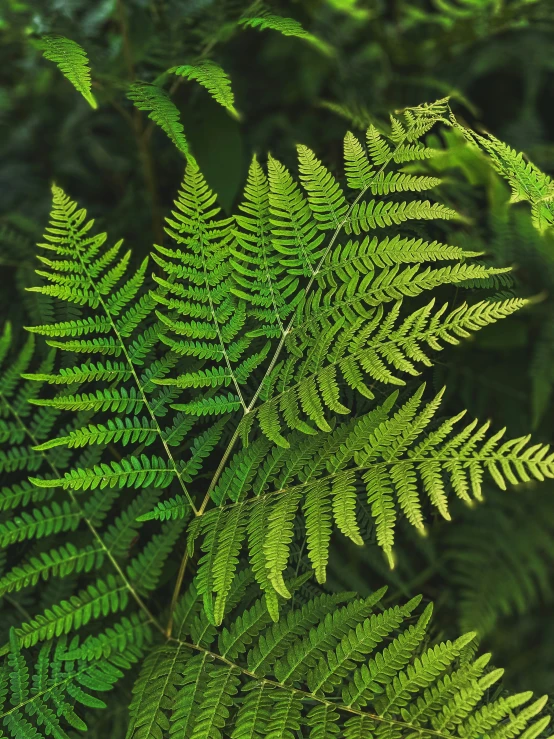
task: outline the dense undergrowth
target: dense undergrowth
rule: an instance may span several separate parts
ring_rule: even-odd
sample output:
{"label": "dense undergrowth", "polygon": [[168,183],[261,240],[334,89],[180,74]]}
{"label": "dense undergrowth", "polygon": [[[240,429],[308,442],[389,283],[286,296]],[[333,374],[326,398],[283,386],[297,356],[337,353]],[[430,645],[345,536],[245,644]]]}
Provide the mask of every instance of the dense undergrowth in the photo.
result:
{"label": "dense undergrowth", "polygon": [[[1,648],[0,699],[3,732],[14,737],[100,735],[142,737],[503,737],[547,736],[554,663],[551,622],[553,505],[551,296],[553,200],[550,112],[542,101],[551,82],[549,56],[553,14],[547,2],[321,3],[272,7],[239,3],[141,3],[5,4],[0,13],[6,60],[0,180],[8,184],[0,218],[4,275],[0,438]],[[510,82],[499,92],[495,73]],[[514,110],[498,115],[507,98]]]}

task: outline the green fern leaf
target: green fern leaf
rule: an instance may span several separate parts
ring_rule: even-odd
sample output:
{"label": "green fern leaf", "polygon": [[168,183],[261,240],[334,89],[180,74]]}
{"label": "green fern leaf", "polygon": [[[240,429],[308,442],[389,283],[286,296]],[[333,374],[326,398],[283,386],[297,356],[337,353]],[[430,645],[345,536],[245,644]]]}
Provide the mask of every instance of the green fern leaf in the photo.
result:
{"label": "green fern leaf", "polygon": [[120,584],[113,576],[109,575],[105,580],[98,580],[76,595],[69,601],[63,601],[26,622],[16,629],[17,636],[22,646],[29,647],[55,636],[60,636],[80,628],[90,622],[94,618],[98,618],[104,613],[114,613],[125,608],[128,601],[128,592],[124,584]]}
{"label": "green fern leaf", "polygon": [[124,459],[119,462],[104,463],[90,468],[76,468],[66,473],[63,478],[46,480],[35,478],[30,478],[33,483],[40,487],[56,487],[60,486],[65,489],[82,490],[129,485],[136,488],[150,486],[163,488],[168,486],[174,478],[175,472],[162,458],[156,456],[148,457],[144,454],[139,457],[132,456]]}
{"label": "green fern leaf", "polygon": [[90,70],[86,53],[79,44],[64,36],[44,36],[39,43],[39,47],[42,51],[45,58],[55,63],[62,73],[84,98],[93,109],[97,109],[97,103],[91,90]]}
{"label": "green fern leaf", "polygon": [[150,653],[143,665],[141,671],[133,689],[133,697],[129,708],[130,716],[130,722],[127,734],[128,738],[143,739],[147,737],[160,736],[170,725],[165,711],[177,694],[178,686],[181,681],[181,675],[189,655],[188,651],[181,646],[161,646]]}
{"label": "green fern leaf", "polygon": [[148,112],[148,117],[162,129],[175,146],[185,157],[191,166],[195,166],[195,161],[189,150],[188,144],[180,118],[178,109],[161,87],[151,84],[137,82],[130,86],[127,96],[139,110]]}
{"label": "green fern leaf", "polygon": [[263,9],[261,11],[256,8],[254,11],[255,15],[246,14],[240,19],[238,24],[246,28],[254,28],[260,30],[273,30],[285,36],[290,36],[303,39],[313,45],[324,54],[329,55],[332,53],[331,47],[322,40],[306,31],[296,19],[281,16],[273,14]]}
{"label": "green fern leaf", "polygon": [[196,81],[208,90],[208,91],[216,101],[230,112],[233,117],[237,118],[240,116],[234,106],[234,96],[231,87],[231,82],[229,77],[220,66],[210,60],[203,60],[197,63],[178,66],[170,68],[168,72],[187,79]]}

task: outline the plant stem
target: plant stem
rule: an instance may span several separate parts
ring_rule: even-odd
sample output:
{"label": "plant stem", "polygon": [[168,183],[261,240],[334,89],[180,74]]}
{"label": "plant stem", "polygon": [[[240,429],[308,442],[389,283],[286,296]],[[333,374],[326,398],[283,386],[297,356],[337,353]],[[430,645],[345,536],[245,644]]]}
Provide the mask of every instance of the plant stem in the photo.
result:
{"label": "plant stem", "polygon": [[170,608],[168,622],[165,630],[165,634],[168,639],[170,639],[172,633],[174,613],[179,595],[189,557],[188,556],[188,552],[186,552],[181,561],[175,587],[173,593]]}

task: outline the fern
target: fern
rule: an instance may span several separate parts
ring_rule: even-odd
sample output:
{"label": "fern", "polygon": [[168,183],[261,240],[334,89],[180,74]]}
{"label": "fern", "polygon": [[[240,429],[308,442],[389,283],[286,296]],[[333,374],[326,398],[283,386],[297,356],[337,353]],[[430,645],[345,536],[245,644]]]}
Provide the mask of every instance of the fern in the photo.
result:
{"label": "fern", "polygon": [[168,72],[187,79],[196,81],[202,86],[206,88],[211,95],[216,101],[230,112],[233,117],[237,118],[238,114],[234,105],[234,98],[229,77],[220,66],[210,60],[204,60],[194,64],[183,65],[170,68]]}
{"label": "fern", "polygon": [[89,63],[86,53],[80,45],[73,40],[60,36],[51,35],[43,37],[38,44],[46,59],[55,63],[62,73],[94,110],[97,108],[97,103],[91,89],[91,83]]}
{"label": "fern", "polygon": [[501,497],[490,491],[488,498],[489,506],[467,517],[453,533],[448,558],[453,568],[453,583],[460,602],[460,622],[463,628],[473,628],[483,636],[490,634],[495,627],[511,614],[523,616],[541,601],[550,602],[552,596],[548,576],[549,563],[554,553],[551,546],[552,515],[547,498],[540,491],[534,491],[533,501],[537,516],[531,520],[525,514],[525,502],[516,497]]}
{"label": "fern", "polygon": [[479,147],[488,155],[495,169],[510,185],[512,192],[510,202],[515,203],[522,201],[530,202],[532,219],[535,226],[542,231],[554,224],[554,185],[550,177],[525,158],[523,154],[516,151],[490,134],[483,136],[460,126],[462,131],[470,142]]}
{"label": "fern", "polygon": [[130,86],[127,96],[139,110],[148,112],[148,117],[163,130],[175,146],[192,165],[195,161],[190,152],[189,147],[180,118],[178,109],[163,89],[157,85],[137,82]]}
{"label": "fern", "polygon": [[[331,436],[338,439],[336,453],[327,455],[325,468],[316,475],[319,448],[307,453],[298,482],[268,488],[255,488],[255,496],[248,502],[230,505],[205,514],[203,528],[208,528],[210,550],[223,544],[234,530],[235,515],[241,520],[256,516],[256,507],[263,505],[267,526],[257,531],[249,546],[254,567],[257,558],[261,558],[261,567],[271,586],[283,597],[290,597],[281,577],[289,561],[293,518],[301,506],[304,513],[309,556],[319,581],[324,582],[332,523],[357,544],[362,543],[356,512],[358,492],[364,488],[375,524],[377,540],[392,565],[395,522],[400,510],[419,531],[425,532],[420,486],[432,505],[445,519],[450,520],[446,491],[448,486],[463,500],[469,504],[482,498],[481,485],[486,471],[503,490],[510,483],[549,478],[554,474],[554,461],[546,446],[527,447],[527,437],[500,442],[503,432],[487,434],[488,424],[478,425],[475,421],[454,433],[461,416],[444,421],[425,436],[439,405],[440,396],[421,408],[423,387],[392,416],[390,402],[351,424],[339,425]],[[201,561],[200,570],[212,566],[212,560]],[[196,537],[198,527],[195,520],[191,536]],[[264,578],[259,580],[261,586],[267,585]]]}
{"label": "fern", "polygon": [[[31,403],[40,392],[43,382],[39,381],[33,385],[21,382],[21,375],[37,360],[34,337],[30,337],[21,350],[13,355],[11,350],[13,342],[11,324],[6,324],[0,340],[0,402],[0,463],[3,485],[0,491],[0,510],[10,512],[22,505],[44,503],[50,496],[29,485],[26,478],[30,472],[35,474],[50,471],[54,465],[62,469],[69,464],[67,452],[60,451],[49,458],[34,447],[48,438],[59,419],[59,411],[55,409],[34,409]],[[2,527],[7,541],[25,539],[36,531],[40,521],[55,515],[48,507],[32,507],[27,515],[26,519],[14,524],[10,518],[3,520]],[[52,351],[39,364],[38,370],[46,373],[53,367],[54,355]],[[73,515],[66,507],[67,519],[62,513],[59,518],[59,525],[64,525],[63,520],[70,521]],[[21,526],[21,535],[16,534]]]}
{"label": "fern", "polygon": [[308,35],[299,22],[290,18],[285,18],[272,14],[264,13],[255,17],[246,17],[240,20],[242,25],[263,30],[269,29],[278,31],[284,35],[295,36],[302,38]]}
{"label": "fern", "polygon": [[273,30],[285,36],[297,37],[308,42],[323,53],[327,55],[332,54],[332,48],[321,39],[305,30],[298,20],[288,17],[284,17],[273,13],[260,2],[255,2],[242,16],[237,23],[244,28],[253,28],[261,31],[266,30]]}
{"label": "fern", "polygon": [[[545,445],[491,431],[488,423],[461,423],[464,413],[439,416],[442,391],[433,398],[415,378],[432,365],[435,353],[526,307],[526,299],[473,293],[503,279],[508,269],[486,266],[481,253],[439,241],[440,223],[459,218],[447,204],[420,198],[441,180],[404,169],[436,155],[424,138],[436,123],[451,124],[446,99],[398,113],[386,131],[370,126],[364,146],[350,133],[345,140],[345,178],[350,192],[306,146],[298,146],[299,180],[278,160],[252,161],[238,215],[222,216],[214,195],[191,155],[172,213],[166,220],[167,242],[154,246],[152,276],[148,259],[135,265],[119,240],[112,245],[62,189],[54,185],[52,217],[41,245],[39,283],[29,289],[53,306],[1,379],[2,443],[12,442],[0,456],[8,484],[1,494],[0,542],[8,554],[1,561],[0,592],[15,603],[21,616],[0,650],[7,660],[0,679],[12,681],[3,728],[13,736],[65,735],[76,724],[74,702],[93,708],[101,705],[72,683],[107,692],[117,682],[118,697],[131,688],[123,673],[142,660],[130,707],[129,738],[155,736],[204,738],[260,736],[417,736],[537,736],[546,725],[542,699],[517,711],[530,695],[489,696],[502,671],[487,670],[488,657],[471,658],[471,635],[430,647],[426,633],[431,607],[415,616],[420,598],[389,607],[380,603],[384,589],[364,598],[326,592],[307,580],[325,583],[336,528],[358,546],[374,537],[392,566],[398,518],[424,534],[429,511],[449,521],[454,496],[469,505],[481,500],[485,478],[501,487],[554,477],[554,456]],[[176,110],[160,87],[137,84],[130,94],[188,155]],[[426,296],[425,291],[447,292],[450,284],[465,290],[465,302]],[[45,582],[47,595],[25,601],[27,589]],[[27,659],[37,657],[37,678],[29,689]],[[0,350],[7,357],[11,341],[8,326]],[[41,341],[41,360],[33,359],[34,340]]]}
{"label": "fern", "polygon": [[[31,679],[27,662],[21,651],[19,642],[13,631],[10,635],[10,649],[7,661],[10,671],[9,677],[11,686],[9,708],[5,701],[6,693],[2,690],[0,718],[8,736],[40,736],[35,727],[35,723],[44,731],[43,735],[68,736],[63,727],[84,731],[88,728],[75,707],[102,708],[106,705],[100,696],[111,689],[116,681],[142,657],[142,651],[137,644],[116,651],[110,658],[84,658],[71,656],[79,651],[79,643],[75,638],[68,642],[66,638],[59,640],[54,648],[51,642],[46,643],[39,651],[34,672]],[[2,677],[2,688],[6,687],[8,677],[5,672]]]}
{"label": "fern", "polygon": [[[410,616],[420,603],[419,597],[405,604],[377,611],[383,590],[365,600],[353,599],[351,595],[325,596],[307,602],[302,608],[291,608],[277,626],[262,617],[267,611],[263,599],[222,631],[215,646],[216,634],[211,637],[209,647],[176,638],[153,652],[145,662],[134,689],[129,737],[159,735],[196,737],[221,736],[224,729],[233,737],[256,736],[292,736],[294,731],[311,730],[311,736],[370,736],[421,736],[430,737],[477,736],[479,731],[509,731],[510,736],[537,736],[548,723],[548,716],[537,718],[545,703],[545,698],[530,703],[530,692],[486,702],[489,690],[500,678],[503,671],[487,668],[490,654],[470,660],[466,656],[467,646],[475,636],[472,632],[454,641],[423,647],[432,609],[430,605],[413,621]],[[186,633],[190,627],[180,619],[176,626]],[[229,650],[231,633],[235,633],[233,658]],[[338,598],[350,600],[346,605],[336,606]],[[194,592],[183,596],[184,601],[194,597]]]}

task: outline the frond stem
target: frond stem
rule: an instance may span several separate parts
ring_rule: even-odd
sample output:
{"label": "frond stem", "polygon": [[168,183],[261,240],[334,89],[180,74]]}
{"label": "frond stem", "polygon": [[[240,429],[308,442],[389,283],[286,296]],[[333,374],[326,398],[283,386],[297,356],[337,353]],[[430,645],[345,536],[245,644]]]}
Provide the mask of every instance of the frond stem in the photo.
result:
{"label": "frond stem", "polygon": [[182,557],[176,582],[174,589],[170,606],[168,622],[165,630],[165,634],[168,639],[170,638],[172,633],[174,612],[177,604],[185,572],[189,557],[188,552],[185,552],[184,556]]}
{"label": "frond stem", "polygon": [[225,348],[225,345],[213,303],[208,277],[205,255],[202,240],[199,248],[202,256],[202,262],[209,303],[210,311],[212,315],[212,319],[215,326],[222,352],[229,372],[242,407],[246,410],[246,404],[241,390],[235,375],[232,369],[230,360]]}

